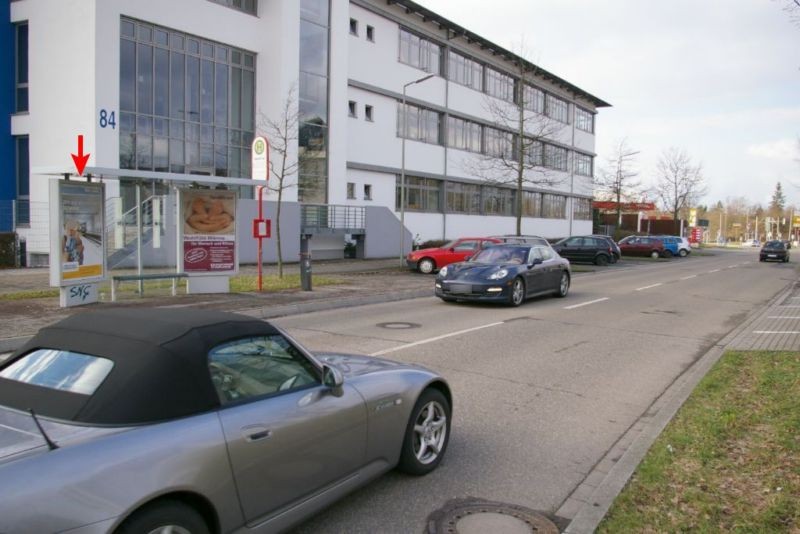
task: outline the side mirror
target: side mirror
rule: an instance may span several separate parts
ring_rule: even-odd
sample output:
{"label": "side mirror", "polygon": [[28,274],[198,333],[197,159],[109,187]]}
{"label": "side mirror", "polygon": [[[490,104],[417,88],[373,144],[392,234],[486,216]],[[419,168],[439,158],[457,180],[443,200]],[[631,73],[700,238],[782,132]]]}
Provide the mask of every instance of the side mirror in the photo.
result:
{"label": "side mirror", "polygon": [[342,394],[342,387],[344,380],[343,375],[339,369],[335,367],[324,365],[323,368],[323,384],[331,390],[334,395],[339,396]]}
{"label": "side mirror", "polygon": [[543,263],[543,260],[540,258],[534,258],[532,262],[528,265],[529,269],[535,267],[535,266]]}

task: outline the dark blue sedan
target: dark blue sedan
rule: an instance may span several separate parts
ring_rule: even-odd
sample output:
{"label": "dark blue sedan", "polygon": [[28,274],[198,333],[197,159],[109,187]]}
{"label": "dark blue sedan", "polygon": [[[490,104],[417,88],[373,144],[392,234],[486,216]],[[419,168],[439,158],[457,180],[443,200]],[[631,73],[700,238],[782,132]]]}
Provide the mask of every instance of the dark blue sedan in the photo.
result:
{"label": "dark blue sedan", "polygon": [[437,276],[435,284],[435,295],[445,301],[470,301],[503,302],[513,306],[520,306],[527,298],[548,294],[564,297],[568,294],[571,278],[571,274],[569,261],[561,257],[548,245],[509,245],[495,245],[480,251],[467,261],[452,264],[441,269]]}

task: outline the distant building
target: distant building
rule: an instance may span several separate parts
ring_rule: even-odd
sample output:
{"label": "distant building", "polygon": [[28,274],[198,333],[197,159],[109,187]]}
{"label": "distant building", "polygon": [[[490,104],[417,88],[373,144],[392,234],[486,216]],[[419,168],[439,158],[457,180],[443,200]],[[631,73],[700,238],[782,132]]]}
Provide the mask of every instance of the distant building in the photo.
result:
{"label": "distant building", "polygon": [[[291,203],[382,208],[400,218],[401,141],[405,136],[406,228],[423,240],[470,234],[514,233],[515,188],[496,184],[469,170],[487,154],[511,154],[518,131],[499,126],[487,108],[486,101],[513,103],[524,93],[528,110],[559,125],[538,142],[533,160],[558,180],[556,186],[525,187],[523,233],[552,237],[591,232],[596,113],[609,104],[555,75],[526,62],[535,74],[526,85],[515,75],[518,56],[409,0],[112,0],[17,0],[5,3],[9,22],[0,31],[5,68],[0,75],[0,111],[11,116],[0,131],[0,224],[26,238],[28,254],[45,263],[49,249],[47,177],[71,169],[77,134],[84,134],[90,168],[107,177],[108,216],[133,207],[135,181],[145,184],[149,195],[169,194],[174,176],[250,178],[250,145],[266,117],[277,118],[292,87],[298,88],[300,122],[299,145],[290,149],[290,159],[303,155],[296,186],[283,195]],[[384,244],[366,253],[387,256],[399,252],[398,226],[370,225],[362,230]],[[334,256],[342,251],[343,236],[332,232],[313,236],[313,247]],[[252,188],[238,185],[242,197],[252,198]],[[400,104],[406,86],[407,109]],[[433,78],[412,85],[430,73]]]}

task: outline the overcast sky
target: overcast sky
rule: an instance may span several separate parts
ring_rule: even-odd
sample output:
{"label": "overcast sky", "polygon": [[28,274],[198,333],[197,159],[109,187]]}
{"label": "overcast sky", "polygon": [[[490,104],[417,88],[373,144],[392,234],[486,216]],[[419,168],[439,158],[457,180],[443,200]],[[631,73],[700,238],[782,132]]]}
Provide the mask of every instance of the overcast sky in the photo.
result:
{"label": "overcast sky", "polygon": [[709,204],[744,195],[752,203],[768,204],[777,182],[781,182],[788,201],[800,207],[800,29],[781,8],[791,0],[490,0],[417,0],[420,4],[503,47],[516,51],[523,39],[531,61],[613,105],[600,110],[597,120],[596,166],[603,167],[616,140],[626,136],[631,146],[641,151],[639,163],[643,183],[653,183],[655,164],[664,148],[673,146],[685,149],[694,160],[702,163],[709,191],[703,202]]}

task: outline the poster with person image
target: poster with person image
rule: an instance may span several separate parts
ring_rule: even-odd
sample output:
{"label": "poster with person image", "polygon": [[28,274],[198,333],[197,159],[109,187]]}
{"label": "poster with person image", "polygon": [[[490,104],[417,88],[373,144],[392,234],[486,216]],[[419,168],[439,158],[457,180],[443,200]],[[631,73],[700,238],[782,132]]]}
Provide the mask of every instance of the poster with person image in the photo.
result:
{"label": "poster with person image", "polygon": [[103,226],[104,222],[104,189],[102,184],[86,183],[72,183],[61,180],[58,184],[59,228],[57,234],[57,260],[60,267],[60,286],[68,285],[103,278],[105,269],[105,255]]}
{"label": "poster with person image", "polygon": [[228,274],[236,272],[236,192],[224,190],[203,190],[181,189],[179,203],[180,208],[179,219],[182,223],[182,270],[187,273]]}

